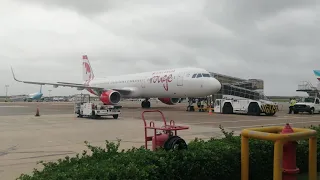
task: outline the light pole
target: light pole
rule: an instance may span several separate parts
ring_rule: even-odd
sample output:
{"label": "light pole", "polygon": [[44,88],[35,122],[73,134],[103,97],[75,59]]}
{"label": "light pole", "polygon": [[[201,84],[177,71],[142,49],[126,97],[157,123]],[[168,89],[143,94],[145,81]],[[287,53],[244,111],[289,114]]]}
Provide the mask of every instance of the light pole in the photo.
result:
{"label": "light pole", "polygon": [[6,103],[8,99],[7,94],[8,96],[8,89],[9,85],[5,85],[6,93]]}
{"label": "light pole", "polygon": [[47,91],[49,91],[49,96],[48,101],[51,101],[51,92],[52,90],[51,89]]}

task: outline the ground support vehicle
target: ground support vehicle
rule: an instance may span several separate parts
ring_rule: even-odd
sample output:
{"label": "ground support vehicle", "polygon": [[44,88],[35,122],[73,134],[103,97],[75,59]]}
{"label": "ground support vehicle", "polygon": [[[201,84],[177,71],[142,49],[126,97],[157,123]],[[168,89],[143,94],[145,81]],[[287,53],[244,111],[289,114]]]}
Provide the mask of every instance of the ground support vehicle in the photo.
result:
{"label": "ground support vehicle", "polygon": [[276,114],[275,113],[279,111],[278,104],[274,102],[266,100],[256,100],[240,98],[239,99],[235,98],[230,98],[232,99],[216,99],[214,105],[214,112],[216,113],[229,114],[243,114],[254,115],[258,116],[262,114],[264,114],[268,116],[272,116]]}
{"label": "ground support vehicle", "polygon": [[308,81],[301,81],[298,86],[298,89],[295,91],[302,92],[306,92],[308,95],[308,97],[303,97],[294,105],[292,111],[293,109],[294,114],[298,114],[300,112],[308,112],[309,114],[320,113],[320,105],[319,100],[320,102],[319,96],[320,98],[320,93],[317,87],[313,86],[313,84]]}
{"label": "ground support vehicle", "polygon": [[106,105],[101,104],[92,102],[90,102],[90,95],[88,94],[83,94],[79,95],[76,95],[74,98],[74,113],[78,115],[78,117],[87,117],[96,119],[97,118],[104,116],[111,116],[115,119],[119,119],[118,118],[121,113],[120,108],[121,110],[122,106]]}
{"label": "ground support vehicle", "polygon": [[309,114],[320,113],[320,99],[318,97],[314,97],[310,96],[311,97],[300,98],[302,99],[293,106],[293,110],[294,114],[297,114],[301,112],[308,112]]}

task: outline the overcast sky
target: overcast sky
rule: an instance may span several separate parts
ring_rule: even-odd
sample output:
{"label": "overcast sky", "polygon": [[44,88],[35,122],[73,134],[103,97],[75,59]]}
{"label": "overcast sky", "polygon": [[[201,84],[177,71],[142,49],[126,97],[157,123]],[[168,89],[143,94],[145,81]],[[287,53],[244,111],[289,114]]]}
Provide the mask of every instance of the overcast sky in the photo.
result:
{"label": "overcast sky", "polygon": [[[1,69],[0,84],[2,88],[0,95],[5,94],[5,84],[9,84],[9,95],[34,93],[39,90],[39,86],[20,83],[14,81],[11,74],[10,65],[12,65],[18,78],[25,80],[47,81],[54,82],[61,81],[82,82],[81,58],[83,54],[87,54],[96,76],[114,75],[188,66],[201,67],[213,72],[244,78],[255,78],[265,80],[265,95],[296,95],[297,86],[300,81],[307,80],[317,85],[317,81],[311,70],[320,68],[320,13],[320,4],[313,0],[285,0],[277,1],[253,0],[101,0],[0,0],[0,55]],[[81,92],[71,88],[44,86],[44,95],[48,95],[48,90],[52,89],[51,95],[67,95]]]}

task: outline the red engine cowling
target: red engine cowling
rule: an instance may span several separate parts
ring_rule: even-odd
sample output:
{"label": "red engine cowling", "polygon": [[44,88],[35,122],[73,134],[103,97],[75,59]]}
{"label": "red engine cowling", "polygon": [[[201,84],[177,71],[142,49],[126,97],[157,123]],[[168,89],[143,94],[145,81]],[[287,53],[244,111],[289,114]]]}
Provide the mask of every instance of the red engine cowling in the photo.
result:
{"label": "red engine cowling", "polygon": [[119,92],[110,90],[111,91],[104,91],[100,96],[100,100],[106,105],[115,105],[119,103],[121,99],[121,96]]}
{"label": "red engine cowling", "polygon": [[157,98],[163,103],[169,105],[173,105],[179,102],[180,98]]}

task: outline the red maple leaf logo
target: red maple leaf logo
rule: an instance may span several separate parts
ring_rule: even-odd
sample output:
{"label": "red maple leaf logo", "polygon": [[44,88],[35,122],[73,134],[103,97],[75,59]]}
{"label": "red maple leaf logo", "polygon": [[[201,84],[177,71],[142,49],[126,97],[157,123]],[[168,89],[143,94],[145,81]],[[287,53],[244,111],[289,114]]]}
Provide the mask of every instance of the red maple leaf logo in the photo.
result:
{"label": "red maple leaf logo", "polygon": [[89,73],[91,73],[91,69],[89,64],[87,62],[83,62],[84,67],[86,70],[86,74]]}

